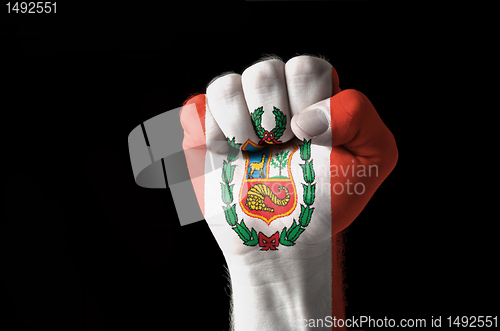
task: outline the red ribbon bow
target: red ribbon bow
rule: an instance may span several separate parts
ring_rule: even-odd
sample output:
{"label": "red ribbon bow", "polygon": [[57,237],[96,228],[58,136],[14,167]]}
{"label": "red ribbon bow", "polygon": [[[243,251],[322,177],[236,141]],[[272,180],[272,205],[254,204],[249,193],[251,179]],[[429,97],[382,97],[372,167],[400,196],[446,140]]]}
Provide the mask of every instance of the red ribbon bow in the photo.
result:
{"label": "red ribbon bow", "polygon": [[259,246],[262,247],[261,250],[266,251],[270,249],[273,250],[277,250],[276,246],[279,246],[279,233],[278,231],[270,237],[265,236],[262,232],[259,232],[258,236],[259,240]]}
{"label": "red ribbon bow", "polygon": [[259,145],[263,145],[265,141],[267,143],[282,144],[282,142],[281,141],[277,141],[274,137],[274,132],[264,131],[264,137],[259,141]]}

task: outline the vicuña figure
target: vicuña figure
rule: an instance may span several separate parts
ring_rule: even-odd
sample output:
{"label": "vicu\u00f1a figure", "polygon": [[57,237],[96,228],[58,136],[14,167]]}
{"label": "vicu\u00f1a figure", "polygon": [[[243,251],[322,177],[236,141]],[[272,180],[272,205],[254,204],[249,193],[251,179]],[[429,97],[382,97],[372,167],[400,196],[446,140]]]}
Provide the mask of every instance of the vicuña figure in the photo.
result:
{"label": "vicu\u00f1a figure", "polygon": [[264,177],[264,173],[263,169],[264,165],[264,161],[267,156],[266,154],[263,154],[260,162],[253,162],[249,164],[250,168],[249,174],[250,178],[254,178],[253,175],[254,171],[258,171],[259,172],[259,176],[257,177],[261,178]]}

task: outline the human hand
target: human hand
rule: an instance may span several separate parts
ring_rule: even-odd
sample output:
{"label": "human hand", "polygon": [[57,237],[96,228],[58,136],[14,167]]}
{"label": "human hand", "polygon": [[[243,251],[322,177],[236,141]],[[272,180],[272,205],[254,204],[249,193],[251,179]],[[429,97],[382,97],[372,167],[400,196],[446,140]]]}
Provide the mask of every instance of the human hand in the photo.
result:
{"label": "human hand", "polygon": [[[182,109],[181,120],[185,133],[183,145],[190,174],[202,212],[226,259],[233,279],[233,291],[236,295],[234,275],[248,285],[255,285],[255,279],[267,284],[278,279],[283,284],[295,283],[303,290],[312,283],[324,285],[324,277],[332,281],[336,250],[334,237],[357,217],[377,188],[395,166],[397,159],[397,149],[393,136],[384,124],[368,99],[360,91],[339,89],[337,72],[326,60],[308,56],[298,56],[285,63],[276,59],[260,62],[247,68],[242,75],[231,74],[218,78],[209,85],[205,94],[190,99]],[[297,293],[289,293],[286,299],[293,301]],[[297,275],[286,271],[296,265]],[[316,316],[324,312],[320,309],[310,313]],[[251,319],[247,319],[242,325],[249,325]],[[336,287],[330,283],[327,288]]]}
{"label": "human hand", "polygon": [[[280,245],[285,249],[303,241],[311,244],[320,243],[347,227],[361,211],[380,184],[394,167],[397,157],[397,150],[393,136],[383,123],[367,98],[355,90],[339,91],[337,73],[330,64],[322,59],[306,56],[298,56],[285,63],[278,60],[268,60],[249,67],[242,75],[230,74],[217,79],[207,88],[206,101],[203,95],[189,100],[197,106],[182,112],[181,119],[185,132],[184,147],[187,152],[190,172],[206,176],[194,176],[200,185],[196,191],[208,223],[224,253],[237,255],[256,250],[250,247],[256,246],[264,250],[277,250]],[[200,168],[203,159],[205,163],[219,162],[218,170],[207,174]],[[228,157],[226,139],[237,149]],[[275,245],[265,245],[266,238],[275,238]],[[196,129],[193,123],[199,123],[201,117],[206,120]],[[193,146],[202,152],[193,154]]]}

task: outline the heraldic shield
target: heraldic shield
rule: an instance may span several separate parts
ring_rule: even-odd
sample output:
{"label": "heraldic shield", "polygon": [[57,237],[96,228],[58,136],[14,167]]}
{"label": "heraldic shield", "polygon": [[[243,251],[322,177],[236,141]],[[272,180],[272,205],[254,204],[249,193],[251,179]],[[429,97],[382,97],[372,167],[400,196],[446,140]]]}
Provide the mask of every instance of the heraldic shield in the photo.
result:
{"label": "heraldic shield", "polygon": [[243,145],[241,149],[245,158],[245,168],[246,174],[244,177],[240,192],[240,205],[244,213],[252,217],[259,218],[269,225],[273,220],[290,215],[296,207],[297,201],[297,193],[290,166],[292,157],[299,147],[292,141],[284,144],[274,145],[267,144],[259,145],[248,140]]}

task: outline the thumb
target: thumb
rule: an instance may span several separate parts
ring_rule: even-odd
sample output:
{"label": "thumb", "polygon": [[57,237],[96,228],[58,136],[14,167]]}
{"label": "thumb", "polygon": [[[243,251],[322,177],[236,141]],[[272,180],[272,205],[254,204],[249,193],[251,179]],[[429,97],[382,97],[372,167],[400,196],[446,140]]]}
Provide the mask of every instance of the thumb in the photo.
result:
{"label": "thumb", "polygon": [[342,146],[357,157],[377,157],[397,159],[397,148],[393,135],[382,121],[372,104],[361,92],[352,89],[340,92],[328,99],[323,100],[304,109],[293,117],[291,123],[292,130],[299,139],[313,139],[313,144],[336,147]]}

